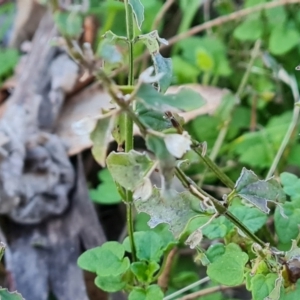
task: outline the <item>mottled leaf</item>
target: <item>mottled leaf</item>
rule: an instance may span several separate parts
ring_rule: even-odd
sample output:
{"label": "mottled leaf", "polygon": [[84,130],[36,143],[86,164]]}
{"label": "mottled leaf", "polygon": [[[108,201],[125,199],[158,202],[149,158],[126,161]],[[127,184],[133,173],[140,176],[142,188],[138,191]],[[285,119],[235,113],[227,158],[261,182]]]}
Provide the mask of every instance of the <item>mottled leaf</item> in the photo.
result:
{"label": "mottled leaf", "polygon": [[145,202],[141,201],[135,201],[135,205],[138,212],[144,212],[150,215],[150,220],[147,224],[152,228],[153,228],[162,223],[168,223],[171,231],[175,237],[179,237],[184,230],[190,219],[195,216],[200,214],[193,208],[199,206],[199,202],[193,195],[188,192],[178,193],[176,191],[172,191],[170,196],[165,197],[161,194],[161,190],[155,188],[153,191],[153,195]]}
{"label": "mottled leaf", "polygon": [[144,153],[140,153],[136,151],[132,150],[127,153],[120,153],[112,152],[107,158],[107,166],[114,180],[119,183],[123,187],[132,191],[138,187],[143,181],[144,176],[148,173],[151,168],[153,163],[148,156]]}
{"label": "mottled leaf", "polygon": [[285,195],[281,187],[277,181],[273,178],[266,180],[260,180],[255,173],[250,170],[243,168],[242,172],[239,178],[236,183],[235,188],[238,196],[254,205],[255,206],[265,213],[269,213],[270,210],[267,205],[267,201],[272,201],[285,202]]}

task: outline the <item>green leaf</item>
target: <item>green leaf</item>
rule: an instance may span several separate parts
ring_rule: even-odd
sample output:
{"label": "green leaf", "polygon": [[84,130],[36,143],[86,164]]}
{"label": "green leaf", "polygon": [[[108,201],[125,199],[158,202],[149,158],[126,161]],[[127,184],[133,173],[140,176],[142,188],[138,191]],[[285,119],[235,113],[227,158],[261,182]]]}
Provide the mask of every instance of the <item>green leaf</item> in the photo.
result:
{"label": "green leaf", "polygon": [[164,113],[162,112],[157,111],[149,109],[142,103],[137,103],[136,113],[137,113],[139,117],[143,124],[152,129],[160,132],[166,129],[174,127],[172,125],[172,124],[169,119],[166,118]]}
{"label": "green leaf", "polygon": [[15,291],[16,292],[10,292],[5,288],[0,288],[0,299],[3,300],[25,300],[22,296],[22,295]]}
{"label": "green leaf", "polygon": [[285,243],[283,244],[291,243],[291,240],[294,239],[298,236],[299,232],[299,226],[298,228],[300,217],[300,200],[296,200],[298,201],[287,202],[283,204],[283,208],[284,212],[287,217],[288,218],[283,218],[280,213],[280,209],[277,207],[275,211],[274,219],[275,225],[275,229],[278,236],[280,242]]}
{"label": "green leaf", "polygon": [[250,16],[241,24],[235,29],[233,34],[235,38],[241,41],[255,41],[261,37],[263,33],[263,30],[264,26],[262,20],[259,18]]}
{"label": "green leaf", "polygon": [[102,204],[116,204],[121,202],[121,198],[116,187],[115,183],[112,178],[110,173],[109,173],[108,169],[103,169],[98,173],[100,178],[101,182],[98,186],[97,189],[90,189],[89,192],[90,197],[94,202]]}
{"label": "green leaf", "polygon": [[198,211],[200,208],[199,201],[193,195],[188,192],[178,193],[176,191],[172,191],[170,196],[164,197],[160,192],[160,190],[155,188],[153,191],[153,195],[145,202],[139,201],[135,201],[135,205],[138,212],[144,212],[150,215],[150,220],[148,223],[151,229],[162,223],[167,223],[175,237],[179,237],[184,230],[190,219],[195,216],[199,214],[194,208],[198,206]]}
{"label": "green leaf", "polygon": [[54,14],[54,19],[55,23],[58,28],[58,29],[62,34],[67,36],[71,38],[79,38],[80,35],[82,31],[82,27],[83,21],[82,17],[77,13],[69,13],[60,11],[56,11]]}
{"label": "green leaf", "polygon": [[142,84],[137,93],[138,100],[145,104],[149,108],[162,112],[163,111],[170,111],[168,110],[177,111],[187,111],[194,110],[201,107],[205,104],[205,100],[197,92],[187,88],[182,88],[175,94],[169,94],[163,95],[159,93],[150,85]]}
{"label": "green leaf", "polygon": [[253,300],[260,300],[264,299],[271,293],[275,286],[275,282],[278,277],[278,275],[276,274],[270,273],[266,275],[266,276],[262,274],[255,274],[251,281],[252,292]]}
{"label": "green leaf", "polygon": [[158,271],[160,267],[159,264],[153,261],[151,261],[148,263],[144,261],[140,262],[136,262],[131,264],[131,270],[136,277],[139,282],[147,283],[151,283],[151,282],[156,271]]}
{"label": "green leaf", "polygon": [[300,34],[296,27],[290,27],[286,25],[288,24],[278,24],[278,25],[274,27],[271,33],[271,34],[269,42],[269,49],[272,54],[277,55],[282,55],[288,52],[299,44],[300,36]]}
{"label": "green leaf", "polygon": [[104,116],[98,120],[95,129],[91,132],[90,137],[93,142],[92,153],[95,159],[101,166],[105,166],[105,161],[107,153],[107,149],[110,141],[111,133],[112,130],[114,125],[115,117],[116,116]]}
{"label": "green leaf", "polygon": [[216,110],[214,114],[221,122],[227,122],[230,118],[232,114],[234,108],[238,103],[239,102],[236,96],[230,92],[224,95],[220,104]]}
{"label": "green leaf", "polygon": [[129,153],[119,153],[113,152],[106,158],[107,166],[114,180],[122,186],[127,189],[132,191],[138,187],[142,183],[144,176],[148,173],[151,168],[153,164],[149,157],[145,154],[140,153],[132,149]]}
{"label": "green leaf", "polygon": [[212,263],[221,256],[225,254],[226,249],[224,245],[225,244],[217,243],[212,245],[207,249],[206,253],[205,253],[210,262],[211,263]]}
{"label": "green leaf", "polygon": [[[136,254],[138,259],[143,261],[151,262],[149,261],[157,262],[159,261],[162,255],[163,251],[163,246],[162,241],[159,235],[153,231],[141,231],[139,232],[135,232],[134,235],[136,250]],[[128,236],[124,241],[123,243],[125,248],[127,252],[131,252],[129,240]]]}
{"label": "green leaf", "polygon": [[233,215],[235,215],[249,230],[253,232],[253,233],[257,231],[266,223],[267,219],[267,215],[262,212],[255,207],[250,207],[243,205],[239,204],[241,205],[236,205],[230,206],[229,211],[231,211]]}
{"label": "green leaf", "polygon": [[284,192],[288,195],[294,200],[295,199],[299,199],[300,197],[300,180],[296,175],[286,172],[285,172],[280,175],[281,183],[282,183]]}
{"label": "green leaf", "polygon": [[100,247],[97,247],[86,251],[79,257],[78,262],[79,267],[85,270],[95,273],[100,276],[115,276],[123,274],[129,269],[130,265],[129,259],[126,256],[124,259],[125,250],[124,246],[117,242],[107,242]]}
{"label": "green leaf", "polygon": [[255,206],[265,213],[269,213],[270,209],[267,206],[267,201],[272,201],[285,202],[285,195],[282,189],[279,184],[276,180],[272,178],[268,180],[260,180],[255,173],[250,170],[243,168],[242,172],[239,178],[236,183],[235,188],[238,196],[254,205]]}
{"label": "green leaf", "polygon": [[113,275],[109,276],[100,276],[98,275],[95,279],[95,285],[101,289],[107,292],[115,292],[123,290],[126,286],[126,281],[124,280],[122,275],[118,275],[114,276]]}
{"label": "green leaf", "polygon": [[137,27],[138,25],[139,30],[141,30],[141,27],[144,20],[144,7],[140,0],[129,0],[128,2],[132,8],[133,13],[136,21]]}
{"label": "green leaf", "polygon": [[131,292],[129,295],[129,296],[128,300],[162,300],[164,296],[163,292],[162,291],[158,285],[151,285],[144,289],[139,287],[135,287]]}
{"label": "green leaf", "polygon": [[[241,250],[238,245],[234,244],[230,244],[226,246],[225,253],[216,258],[212,263],[208,265],[207,272],[208,276],[213,280],[217,281],[218,283],[223,284],[229,286],[234,286],[238,285],[242,283],[244,279],[244,267],[248,260],[248,255]],[[219,271],[222,270],[222,272]]]}
{"label": "green leaf", "polygon": [[6,78],[6,77],[10,76],[19,59],[19,54],[17,50],[15,49],[4,49],[0,47],[1,66],[0,69],[0,82],[1,84],[1,80]]}

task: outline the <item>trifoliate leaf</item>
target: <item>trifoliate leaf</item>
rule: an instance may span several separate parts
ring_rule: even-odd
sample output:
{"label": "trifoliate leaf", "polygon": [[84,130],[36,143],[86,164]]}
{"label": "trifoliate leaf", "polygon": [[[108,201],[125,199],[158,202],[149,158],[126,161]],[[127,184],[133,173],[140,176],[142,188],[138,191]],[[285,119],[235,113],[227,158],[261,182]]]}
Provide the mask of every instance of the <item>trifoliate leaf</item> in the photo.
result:
{"label": "trifoliate leaf", "polygon": [[184,230],[190,219],[195,216],[200,214],[193,209],[200,203],[198,199],[188,192],[178,193],[176,191],[172,191],[170,196],[161,195],[161,190],[155,188],[152,195],[146,202],[140,201],[135,201],[135,205],[138,212],[144,212],[150,215],[150,220],[147,224],[152,228],[153,228],[162,223],[166,223],[169,224],[170,231],[174,234],[175,237],[179,237]]}
{"label": "trifoliate leaf", "polygon": [[[234,244],[230,244],[226,246],[225,253],[215,259],[212,263],[208,265],[207,272],[208,275],[211,279],[228,286],[233,286],[238,285],[242,283],[244,279],[244,267],[248,260],[248,255],[242,251],[238,245]],[[221,269],[224,272],[220,272]]]}
{"label": "trifoliate leaf", "polygon": [[127,189],[133,191],[142,184],[144,176],[148,173],[151,168],[153,163],[148,156],[144,153],[140,153],[132,149],[129,153],[119,153],[113,152],[106,158],[107,166],[114,180],[122,186]]}
{"label": "trifoliate leaf", "polygon": [[129,0],[128,2],[132,8],[133,13],[136,21],[137,27],[138,25],[139,30],[141,30],[141,27],[144,20],[144,7],[140,0]]}
{"label": "trifoliate leaf", "polygon": [[105,116],[105,114],[102,118],[98,119],[95,129],[91,132],[90,137],[93,142],[92,153],[95,159],[101,166],[105,166],[105,160],[106,158],[108,145],[110,141],[111,135],[115,120],[115,116],[113,115]]}
{"label": "trifoliate leaf", "polygon": [[243,168],[242,172],[239,178],[236,183],[235,188],[238,196],[254,205],[255,206],[265,213],[269,213],[270,209],[267,206],[267,201],[272,201],[285,202],[285,195],[282,189],[279,184],[276,180],[272,178],[268,180],[260,180],[255,173],[250,170]]}

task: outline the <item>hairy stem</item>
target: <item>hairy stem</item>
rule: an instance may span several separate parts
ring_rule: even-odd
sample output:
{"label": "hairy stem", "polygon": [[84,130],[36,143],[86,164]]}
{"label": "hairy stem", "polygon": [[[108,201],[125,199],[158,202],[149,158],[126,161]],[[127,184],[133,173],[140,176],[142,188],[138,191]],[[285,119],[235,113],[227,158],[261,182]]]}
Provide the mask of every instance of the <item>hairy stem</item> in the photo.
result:
{"label": "hairy stem", "polygon": [[[134,73],[133,69],[134,65],[133,49],[134,43],[134,32],[133,13],[131,5],[128,2],[128,0],[124,0],[125,9],[126,15],[126,23],[127,37],[129,58],[128,67],[129,65],[128,82],[128,86],[132,86],[134,82]],[[136,249],[134,240],[134,236],[133,213],[133,195],[132,191],[128,190],[126,192],[127,216],[127,227],[130,243],[132,256],[132,260],[136,262]],[[125,126],[125,133],[126,131],[125,140],[125,152],[128,152],[133,149],[134,145],[133,140],[133,121],[130,116],[126,113]]]}

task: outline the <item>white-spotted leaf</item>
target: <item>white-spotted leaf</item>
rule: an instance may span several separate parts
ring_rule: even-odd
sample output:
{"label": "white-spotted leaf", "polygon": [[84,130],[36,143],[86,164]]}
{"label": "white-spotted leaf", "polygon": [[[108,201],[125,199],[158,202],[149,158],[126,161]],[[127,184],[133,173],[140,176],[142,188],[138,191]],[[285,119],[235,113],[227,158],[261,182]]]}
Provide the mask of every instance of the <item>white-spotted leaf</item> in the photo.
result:
{"label": "white-spotted leaf", "polygon": [[171,232],[172,232],[175,237],[179,237],[184,230],[190,219],[195,216],[199,214],[194,208],[198,206],[199,208],[199,200],[188,192],[177,193],[176,191],[172,190],[172,193],[168,193],[169,196],[166,196],[166,194],[162,194],[160,189],[154,188],[152,196],[145,202],[141,201],[142,200],[135,201],[135,205],[138,212],[144,212],[150,215],[150,220],[147,224],[152,228],[153,228],[162,223],[167,223]]}
{"label": "white-spotted leaf", "polygon": [[238,196],[243,199],[249,202],[258,208],[265,213],[269,213],[270,210],[267,205],[267,202],[270,201],[285,202],[285,195],[281,187],[277,181],[273,178],[266,180],[260,180],[255,173],[250,170],[243,168],[242,172],[239,178],[236,183],[235,188]]}

